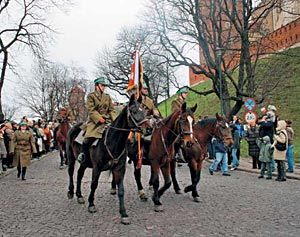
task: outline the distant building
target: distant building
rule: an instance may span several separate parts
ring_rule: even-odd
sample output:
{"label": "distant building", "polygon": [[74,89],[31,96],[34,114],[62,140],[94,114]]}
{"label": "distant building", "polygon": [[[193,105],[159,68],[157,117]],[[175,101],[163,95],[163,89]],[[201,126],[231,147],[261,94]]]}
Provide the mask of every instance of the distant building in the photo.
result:
{"label": "distant building", "polygon": [[85,92],[82,88],[76,87],[72,89],[69,95],[69,103],[75,118],[76,123],[86,121],[87,115],[86,109],[85,106]]}
{"label": "distant building", "polygon": [[[258,38],[262,38],[261,42],[260,53],[263,53],[264,55],[275,52],[279,52],[287,49],[293,47],[300,47],[300,18],[298,14],[300,13],[300,1],[282,1],[284,0],[278,2],[278,4],[266,18],[262,21],[257,23],[252,29],[250,33],[250,40],[254,41]],[[191,87],[199,83],[208,79],[205,75],[201,74],[201,75],[194,74],[191,68],[189,70],[189,83]],[[239,55],[235,55],[233,58],[231,54],[230,58],[232,61],[231,65],[234,67],[238,65],[239,59]],[[199,55],[200,63],[205,62],[203,54],[201,53],[201,49],[199,49]],[[257,47],[251,47],[250,50],[254,55],[257,50]],[[226,30],[226,24],[229,24],[229,22],[223,22]],[[264,0],[262,0],[260,4],[264,4]],[[236,45],[240,42],[235,42]],[[225,58],[226,61],[226,55]]]}

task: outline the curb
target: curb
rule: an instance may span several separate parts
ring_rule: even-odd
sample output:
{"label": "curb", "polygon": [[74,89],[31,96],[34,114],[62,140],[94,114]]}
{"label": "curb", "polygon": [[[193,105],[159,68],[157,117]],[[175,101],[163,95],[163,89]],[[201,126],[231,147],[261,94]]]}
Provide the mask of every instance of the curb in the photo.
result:
{"label": "curb", "polygon": [[[252,173],[260,174],[260,170],[255,170],[239,166],[235,171],[242,171]],[[291,179],[300,180],[300,175],[295,174],[291,173],[286,173],[286,177],[287,179]],[[272,172],[272,176],[276,177],[277,175],[277,173]],[[209,159],[206,159],[207,162],[212,163],[213,161]]]}

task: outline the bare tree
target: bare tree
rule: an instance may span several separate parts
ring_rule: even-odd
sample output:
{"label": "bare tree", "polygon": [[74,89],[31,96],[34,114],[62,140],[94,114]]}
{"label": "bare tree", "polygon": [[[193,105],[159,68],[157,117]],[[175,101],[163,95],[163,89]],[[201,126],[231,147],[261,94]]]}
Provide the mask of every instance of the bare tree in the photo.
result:
{"label": "bare tree", "polygon": [[177,82],[175,75],[176,70],[168,65],[164,59],[164,58],[159,55],[155,55],[151,53],[151,50],[155,45],[150,42],[151,37],[145,27],[141,26],[131,28],[123,28],[117,37],[117,41],[116,45],[113,49],[103,48],[99,53],[96,61],[97,75],[105,75],[109,82],[109,88],[118,92],[120,95],[127,96],[126,91],[130,74],[131,65],[133,61],[133,53],[136,47],[136,43],[139,42],[139,50],[144,70],[144,81],[150,89],[149,94],[157,104],[159,96],[165,96],[165,92],[169,94],[169,84]]}
{"label": "bare tree", "polygon": [[[4,83],[7,69],[10,69],[17,73],[17,66],[13,64],[14,56],[22,50],[28,49],[38,58],[44,58],[46,51],[46,45],[53,41],[52,34],[54,31],[46,18],[53,12],[53,8],[57,8],[62,9],[66,6],[70,6],[73,0],[17,0],[13,1],[7,0],[1,0],[0,3],[0,60],[0,98],[1,98],[3,83]],[[0,120],[4,119],[3,118],[2,104],[0,99]]]}
{"label": "bare tree", "polygon": [[86,74],[84,70],[80,68],[76,68],[75,66],[69,67],[62,64],[56,63],[47,63],[44,61],[40,61],[33,69],[34,80],[30,83],[23,81],[22,86],[22,91],[19,92],[20,101],[23,106],[31,111],[37,116],[42,118],[46,120],[52,120],[56,115],[58,109],[64,105],[64,103],[69,101],[69,94],[75,87],[79,87],[84,89],[87,88],[87,81],[85,80]]}
{"label": "bare tree", "polygon": [[3,104],[3,111],[5,118],[5,119],[10,120],[12,120],[16,113],[19,108],[19,106],[15,105],[11,105]]}
{"label": "bare tree", "polygon": [[[202,74],[212,80],[212,88],[206,91],[196,92],[202,95],[214,93],[220,98],[222,108],[224,113],[229,116],[238,112],[243,104],[243,98],[251,96],[256,98],[259,102],[263,101],[267,93],[257,95],[258,85],[255,80],[255,75],[256,61],[261,54],[270,53],[261,42],[264,35],[260,34],[253,38],[253,28],[258,27],[257,31],[262,31],[263,24],[261,24],[272,11],[282,1],[270,0],[265,0],[255,7],[253,1],[245,0],[238,1],[234,0],[222,1],[224,0],[152,0],[147,9],[146,15],[147,27],[152,34],[157,37],[162,47],[167,53],[167,59],[169,64],[174,67],[181,65],[188,66],[197,74]],[[200,61],[191,57],[191,51],[200,49]],[[237,68],[239,70],[237,80],[233,75]],[[276,86],[276,82],[273,86],[268,88],[269,91]],[[252,51],[254,47],[257,51]]]}

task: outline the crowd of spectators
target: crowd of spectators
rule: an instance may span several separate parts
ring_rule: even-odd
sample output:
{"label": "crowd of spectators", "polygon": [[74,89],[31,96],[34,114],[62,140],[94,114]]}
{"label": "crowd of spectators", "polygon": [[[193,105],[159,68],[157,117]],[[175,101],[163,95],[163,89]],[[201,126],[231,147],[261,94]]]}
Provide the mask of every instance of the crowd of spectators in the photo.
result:
{"label": "crowd of spectators", "polygon": [[43,155],[47,154],[55,149],[54,139],[54,130],[57,125],[57,121],[43,121],[42,119],[34,120],[28,120],[27,116],[24,116],[20,122],[18,123],[14,121],[10,121],[6,120],[0,126],[0,173],[9,169],[13,168],[13,154],[9,153],[10,148],[10,144],[13,138],[14,132],[19,129],[19,124],[22,122],[26,122],[27,126],[27,130],[31,131],[33,135],[34,139],[34,143],[36,148],[37,153],[33,153],[31,159],[39,159]]}
{"label": "crowd of spectators", "polygon": [[[245,125],[242,120],[235,115],[233,117],[230,123],[230,126],[232,130],[233,145],[227,149],[226,163],[230,169],[232,171],[237,169],[239,165],[240,155],[240,144],[244,138],[248,145],[248,154],[252,159],[252,169],[260,169],[261,171],[259,178],[263,178],[266,170],[268,173],[267,179],[271,179],[270,174],[275,171],[275,161],[277,164],[277,173],[278,175],[276,181],[286,181],[286,172],[294,172],[294,164],[292,155],[293,145],[293,139],[294,133],[291,120],[281,120],[277,114],[277,108],[273,105],[269,105],[267,109],[263,108],[261,116],[254,122]],[[211,152],[219,148],[213,147],[214,143],[213,142],[208,146],[211,159],[216,159],[216,155]],[[278,149],[276,143],[282,143],[286,144],[286,148],[282,150]],[[217,170],[216,165],[211,165],[209,170],[210,174]],[[227,170],[229,169],[222,164],[218,169]],[[285,168],[286,161],[288,166]]]}

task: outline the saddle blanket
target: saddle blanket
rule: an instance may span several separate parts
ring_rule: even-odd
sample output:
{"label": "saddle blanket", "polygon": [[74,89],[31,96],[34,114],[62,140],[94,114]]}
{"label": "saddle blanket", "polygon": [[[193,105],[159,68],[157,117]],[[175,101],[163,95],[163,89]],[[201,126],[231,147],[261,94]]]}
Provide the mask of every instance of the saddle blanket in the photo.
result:
{"label": "saddle blanket", "polygon": [[[80,144],[81,145],[83,144],[85,132],[83,129],[74,140],[76,142]],[[93,143],[92,146],[96,146],[99,140],[100,139],[96,139]]]}

